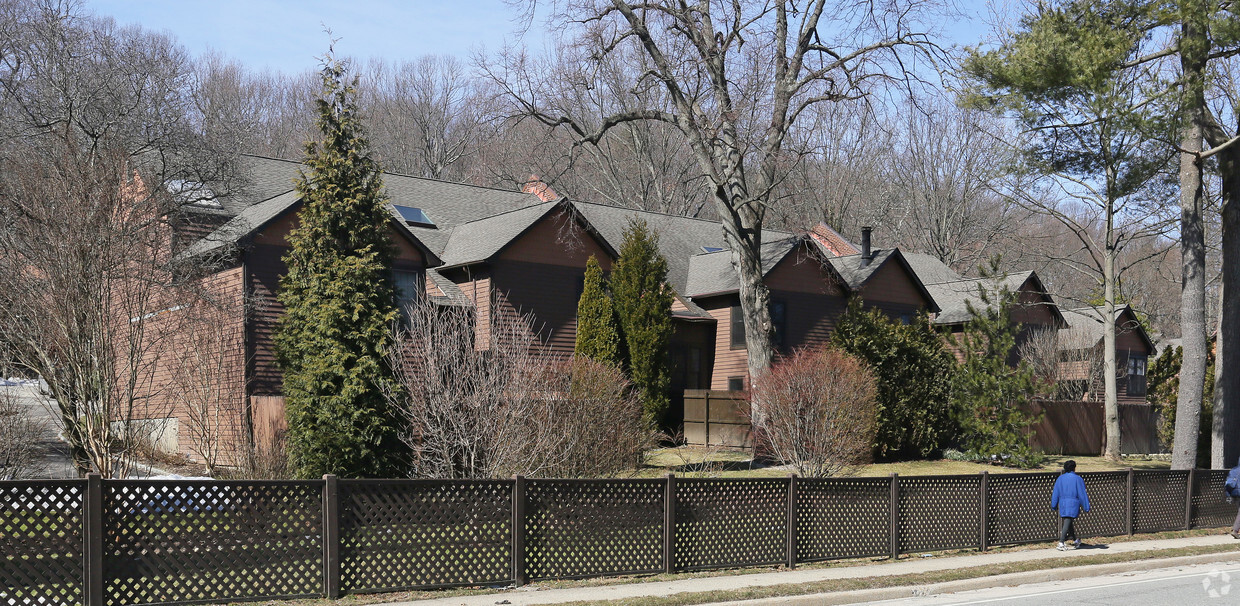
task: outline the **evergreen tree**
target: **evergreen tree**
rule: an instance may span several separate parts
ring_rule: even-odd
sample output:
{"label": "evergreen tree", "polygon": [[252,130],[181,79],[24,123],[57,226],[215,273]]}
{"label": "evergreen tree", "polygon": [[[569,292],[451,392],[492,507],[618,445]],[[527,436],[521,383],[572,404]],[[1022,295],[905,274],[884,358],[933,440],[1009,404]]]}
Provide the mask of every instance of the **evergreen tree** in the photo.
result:
{"label": "evergreen tree", "polygon": [[403,475],[407,450],[398,431],[398,422],[381,390],[391,377],[383,356],[390,342],[389,326],[398,316],[390,271],[394,250],[388,236],[389,212],[385,207],[380,168],[370,154],[356,103],[356,78],[346,83],[346,66],[329,53],[321,71],[323,90],[316,102],[321,140],[306,144],[306,172],[299,173],[295,186],[302,201],[298,226],[289,236],[291,250],[285,259],[289,272],[281,278],[278,299],[287,309],[275,332],[276,353],[283,373],[288,422],[288,449],[296,475],[310,479],[329,472],[346,477],[392,477]]}
{"label": "evergreen tree", "polygon": [[[1150,363],[1147,374],[1147,400],[1159,413],[1158,433],[1161,442],[1169,447],[1173,444],[1180,382],[1179,377],[1182,364],[1183,352],[1181,347],[1175,347],[1164,352]],[[1216,365],[1216,339],[1212,338],[1209,343],[1205,386],[1199,418],[1196,467],[1207,469],[1211,468],[1211,452],[1214,416],[1214,396]]]}
{"label": "evergreen tree", "polygon": [[669,405],[668,389],[670,380],[668,366],[668,346],[672,330],[671,309],[673,295],[666,283],[668,263],[658,250],[658,235],[652,232],[644,221],[633,219],[625,230],[618,260],[612,272],[610,281],[621,333],[627,353],[627,365],[631,379],[640,395],[646,420],[652,425],[662,424]]}
{"label": "evergreen tree", "polygon": [[861,298],[853,296],[849,301],[848,308],[838,322],[832,337],[836,346],[865,362],[877,378],[877,432],[874,448],[875,457],[886,459],[924,458],[944,446],[955,434],[955,418],[951,406],[951,385],[957,365],[954,357],[945,347],[923,312],[910,324],[899,324],[877,309],[865,309]]}
{"label": "evergreen tree", "polygon": [[[1026,435],[1029,426],[1036,420],[1020,408],[1031,400],[1038,389],[1035,372],[1023,361],[1014,366],[1009,363],[1021,325],[1011,322],[1011,312],[1018,302],[1018,294],[1005,287],[991,288],[978,285],[979,308],[968,302],[967,306],[971,317],[962,334],[952,340],[963,353],[964,360],[955,376],[952,390],[953,406],[960,416],[962,446],[973,453],[993,457],[1008,457],[1008,463],[1020,466],[1032,466],[1039,460],[1031,451]],[[996,260],[991,263],[989,276],[996,276],[998,264]]]}
{"label": "evergreen tree", "polygon": [[574,352],[578,356],[588,358],[609,366],[619,368],[620,364],[619,346],[620,342],[614,307],[607,293],[602,270],[596,258],[592,255],[587,262],[582,293],[578,303],[576,343]]}

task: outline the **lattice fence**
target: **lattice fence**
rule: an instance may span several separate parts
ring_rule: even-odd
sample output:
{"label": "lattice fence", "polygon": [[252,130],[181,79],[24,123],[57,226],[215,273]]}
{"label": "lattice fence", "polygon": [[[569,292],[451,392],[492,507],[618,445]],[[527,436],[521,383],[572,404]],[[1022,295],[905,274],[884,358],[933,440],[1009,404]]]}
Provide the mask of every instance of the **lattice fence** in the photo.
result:
{"label": "lattice fence", "polygon": [[890,480],[881,478],[815,480],[803,479],[797,480],[796,549],[796,561],[808,562],[842,558],[875,556],[888,554],[890,550]]}
{"label": "lattice fence", "polygon": [[976,475],[966,476],[911,477],[899,479],[900,497],[899,543],[901,552],[976,547],[979,543],[980,515],[980,477]]}
{"label": "lattice fence", "polygon": [[512,582],[512,481],[340,480],[340,569],[342,590],[353,593]]}
{"label": "lattice fence", "polygon": [[1081,539],[1098,536],[1115,536],[1127,533],[1127,472],[1087,472],[1079,474],[1084,480],[1091,507],[1090,513],[1079,516],[1076,523],[1076,532]]}
{"label": "lattice fence", "polygon": [[526,483],[525,536],[525,567],[529,579],[568,578],[659,572],[663,567],[665,481],[658,480],[533,480]]}
{"label": "lattice fence", "polygon": [[[103,481],[93,478],[87,481],[0,482],[0,606],[170,604],[289,598],[597,576],[693,570],[889,555],[892,549],[892,478],[804,479],[785,479],[534,480],[462,481],[361,480],[224,482],[204,481]],[[1057,517],[1049,504],[1056,473],[994,474],[979,476],[898,477],[896,550],[902,553],[1055,540]],[[1093,507],[1078,520],[1081,537],[1112,536],[1129,533],[1182,529],[1190,492],[1192,527],[1229,526],[1238,508],[1225,503],[1222,488],[1226,470],[1082,473]],[[796,520],[790,527],[789,496]]]}
{"label": "lattice fence", "polygon": [[1133,483],[1133,532],[1145,533],[1180,529],[1184,528],[1187,483],[1189,471],[1135,471]]}
{"label": "lattice fence", "polygon": [[989,474],[988,481],[987,509],[988,513],[987,528],[988,532],[987,543],[991,545],[1007,545],[1049,541],[1056,537],[1057,514],[1050,508],[1050,498],[1057,474],[1049,473],[1028,474]]}
{"label": "lattice fence", "polygon": [[309,597],[322,594],[322,482],[305,481],[219,482],[177,481],[111,481],[104,484],[103,501],[104,539],[103,543],[104,591],[108,605],[160,603],[221,602],[272,597]]}
{"label": "lattice fence", "polygon": [[1227,470],[1196,470],[1194,474],[1192,525],[1193,528],[1231,526],[1237,514],[1237,504],[1226,504],[1223,488],[1228,472]]}
{"label": "lattice fence", "polygon": [[85,484],[83,480],[63,481],[32,481],[0,482],[0,604],[17,605],[70,604],[83,602],[83,543],[82,536]]}
{"label": "lattice fence", "polygon": [[788,479],[750,480],[712,479],[678,479],[676,496],[675,561],[676,569],[687,570],[777,564],[786,560],[786,548]]}

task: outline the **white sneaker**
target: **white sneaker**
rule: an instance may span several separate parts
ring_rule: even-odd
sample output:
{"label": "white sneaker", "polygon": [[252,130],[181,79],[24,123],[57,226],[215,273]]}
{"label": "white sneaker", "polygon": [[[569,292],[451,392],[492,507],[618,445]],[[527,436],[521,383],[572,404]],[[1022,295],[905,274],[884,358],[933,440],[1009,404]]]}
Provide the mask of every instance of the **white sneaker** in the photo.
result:
{"label": "white sneaker", "polygon": [[1074,545],[1074,549],[1078,549],[1082,547],[1082,541],[1078,539],[1074,542],[1073,547]]}
{"label": "white sneaker", "polygon": [[1066,551],[1066,547],[1065,543],[1061,542],[1060,541],[1057,545],[1056,549],[1060,551]]}

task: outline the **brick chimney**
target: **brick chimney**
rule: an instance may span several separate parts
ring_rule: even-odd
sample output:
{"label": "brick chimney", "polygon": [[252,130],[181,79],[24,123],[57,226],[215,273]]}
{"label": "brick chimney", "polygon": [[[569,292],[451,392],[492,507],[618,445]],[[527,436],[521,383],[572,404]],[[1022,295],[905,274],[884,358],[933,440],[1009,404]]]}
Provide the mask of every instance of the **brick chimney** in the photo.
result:
{"label": "brick chimney", "polygon": [[531,175],[522,188],[523,193],[533,194],[545,202],[551,202],[559,199],[561,197],[551,187],[542,181],[538,175]]}

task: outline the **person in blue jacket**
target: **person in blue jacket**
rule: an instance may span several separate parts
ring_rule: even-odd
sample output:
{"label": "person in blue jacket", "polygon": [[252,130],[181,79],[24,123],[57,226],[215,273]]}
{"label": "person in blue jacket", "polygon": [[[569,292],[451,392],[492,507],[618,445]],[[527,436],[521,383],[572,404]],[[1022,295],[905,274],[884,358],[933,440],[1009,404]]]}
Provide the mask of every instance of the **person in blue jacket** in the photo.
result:
{"label": "person in blue jacket", "polygon": [[1064,471],[1055,482],[1051,499],[1051,507],[1058,512],[1060,519],[1060,531],[1059,540],[1056,548],[1061,551],[1066,550],[1066,542],[1070,536],[1074,541],[1074,547],[1078,549],[1081,545],[1081,541],[1076,535],[1074,525],[1076,517],[1082,512],[1089,512],[1090,506],[1083,479],[1075,473],[1076,465],[1075,461],[1069,460],[1064,462],[1063,467]]}
{"label": "person in blue jacket", "polygon": [[[1240,498],[1240,462],[1236,467],[1231,469],[1225,482],[1224,488],[1226,500],[1229,504],[1234,502],[1235,498]],[[1230,532],[1233,538],[1240,539],[1240,512],[1239,510]]]}

